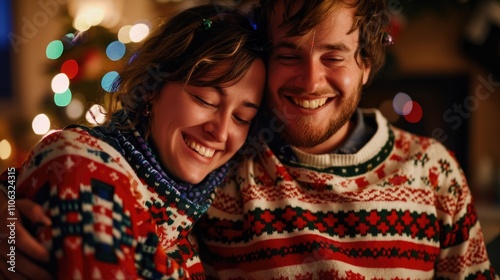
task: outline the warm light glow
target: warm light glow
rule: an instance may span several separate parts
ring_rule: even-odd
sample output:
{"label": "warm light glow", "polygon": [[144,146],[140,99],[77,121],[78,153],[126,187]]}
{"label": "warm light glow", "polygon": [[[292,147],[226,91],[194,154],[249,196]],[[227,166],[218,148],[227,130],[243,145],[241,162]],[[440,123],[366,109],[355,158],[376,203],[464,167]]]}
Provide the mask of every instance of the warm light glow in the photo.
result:
{"label": "warm light glow", "polygon": [[74,20],[73,25],[77,30],[84,31],[89,29],[90,27],[99,25],[109,29],[114,27],[120,20],[122,14],[122,10],[124,5],[124,1],[118,0],[73,0],[68,2],[68,10],[69,14]]}
{"label": "warm light glow", "polygon": [[148,25],[144,23],[139,23],[134,25],[133,25],[130,30],[130,38],[132,42],[139,42],[146,38],[149,34],[150,29]]}
{"label": "warm light glow", "polygon": [[131,42],[130,34],[130,30],[132,26],[133,25],[126,25],[122,27],[121,27],[119,31],[118,32],[118,40],[123,43],[126,44]]}
{"label": "warm light glow", "polygon": [[50,119],[44,114],[39,114],[33,119],[32,124],[32,128],[36,135],[43,135],[47,133],[49,131],[50,127]]}
{"label": "warm light glow", "polygon": [[73,23],[73,27],[77,30],[81,32],[86,31],[89,29],[90,29],[91,25],[89,25],[87,21],[85,16],[82,14],[78,14],[74,19]]}
{"label": "warm light glow", "polygon": [[106,111],[103,106],[97,104],[93,104],[86,113],[85,119],[91,124],[97,125],[102,124],[105,122],[106,118]]}
{"label": "warm light glow", "polygon": [[63,93],[68,90],[69,86],[69,79],[67,75],[63,73],[59,73],[61,74],[58,74],[52,79],[51,86],[53,92],[56,93]]}
{"label": "warm light glow", "polygon": [[1,142],[0,140],[0,159],[3,160],[7,159],[10,157],[12,150],[12,148],[9,142],[5,139],[4,138]]}
{"label": "warm light glow", "polygon": [[96,26],[100,24],[103,20],[104,18],[105,12],[102,8],[98,7],[89,7],[89,9],[84,12],[86,22],[91,26]]}
{"label": "warm light glow", "polygon": [[105,14],[105,10],[101,7],[86,6],[86,7],[80,9],[75,17],[73,25],[77,30],[82,31],[88,30],[90,27],[99,25],[103,21]]}
{"label": "warm light glow", "polygon": [[78,119],[83,114],[84,110],[84,106],[81,100],[76,98],[73,98],[71,102],[66,107],[66,113],[69,118],[73,120]]}

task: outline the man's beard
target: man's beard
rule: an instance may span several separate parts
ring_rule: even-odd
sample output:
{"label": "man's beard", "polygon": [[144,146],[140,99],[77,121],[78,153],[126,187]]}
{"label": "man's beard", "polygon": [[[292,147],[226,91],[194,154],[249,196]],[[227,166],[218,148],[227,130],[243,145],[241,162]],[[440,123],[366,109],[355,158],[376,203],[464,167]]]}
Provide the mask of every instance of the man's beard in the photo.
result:
{"label": "man's beard", "polygon": [[[284,126],[280,134],[283,141],[288,144],[300,148],[312,148],[324,142],[337,132],[350,120],[358,105],[361,97],[362,83],[360,83],[356,91],[356,92],[349,94],[347,99],[342,100],[340,111],[340,115],[331,117],[328,121],[328,124],[325,130],[324,126],[318,127],[314,124],[315,116],[298,116],[293,120],[282,121],[284,120],[278,116],[276,116],[280,126]],[[289,122],[293,122],[295,125],[291,126]]]}

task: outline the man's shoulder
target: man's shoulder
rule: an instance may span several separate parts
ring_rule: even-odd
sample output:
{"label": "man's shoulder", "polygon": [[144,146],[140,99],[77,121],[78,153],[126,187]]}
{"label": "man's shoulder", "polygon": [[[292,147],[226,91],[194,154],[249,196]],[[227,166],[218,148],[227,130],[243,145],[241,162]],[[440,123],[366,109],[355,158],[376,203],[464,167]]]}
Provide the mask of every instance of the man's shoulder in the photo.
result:
{"label": "man's shoulder", "polygon": [[438,140],[430,137],[418,135],[396,127],[391,127],[394,133],[394,153],[399,155],[401,157],[405,157],[421,163],[437,164],[440,165],[444,164],[449,165],[449,169],[461,169],[461,165],[456,157],[455,153]]}
{"label": "man's shoulder", "polygon": [[436,139],[431,137],[417,134],[404,129],[394,125],[390,123],[384,115],[377,109],[360,109],[365,119],[372,120],[376,121],[377,125],[381,127],[387,127],[391,130],[394,135],[394,140],[397,147],[402,145],[411,147],[414,149],[421,149],[426,150],[431,149],[437,152],[447,152],[448,148]]}

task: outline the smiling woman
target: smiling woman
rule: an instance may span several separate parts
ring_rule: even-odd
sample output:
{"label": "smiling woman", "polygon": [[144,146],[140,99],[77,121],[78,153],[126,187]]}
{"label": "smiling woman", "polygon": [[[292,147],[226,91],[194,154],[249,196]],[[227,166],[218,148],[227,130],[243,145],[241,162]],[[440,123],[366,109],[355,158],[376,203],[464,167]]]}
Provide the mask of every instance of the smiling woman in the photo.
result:
{"label": "smiling woman", "polygon": [[152,121],[151,134],[160,159],[173,176],[187,182],[195,184],[200,182],[209,173],[229,160],[241,146],[246,138],[251,120],[255,117],[262,96],[254,93],[263,87],[262,80],[256,82],[254,78],[266,72],[263,62],[256,60],[252,64],[246,74],[236,83],[219,89],[211,87],[200,87],[178,83],[167,83],[162,89],[159,97],[152,107]]}
{"label": "smiling woman", "polygon": [[[245,142],[251,122],[256,115],[263,95],[266,71],[264,66],[261,40],[247,19],[229,7],[206,5],[186,10],[159,27],[133,55],[131,61],[109,87],[114,99],[107,123],[93,128],[74,125],[49,135],[34,147],[18,174],[17,197],[31,199],[40,204],[52,221],[52,226],[45,224],[28,228],[41,244],[29,245],[21,244],[17,251],[26,252],[43,261],[50,257],[50,273],[60,279],[71,277],[81,279],[191,278],[204,275],[196,249],[187,237],[193,225],[207,210],[213,199],[214,190],[223,179],[228,169],[228,162]],[[17,272],[27,277],[39,278],[46,273],[42,270],[25,269]],[[33,267],[31,261],[19,257],[17,267]],[[3,260],[0,270],[8,279],[12,276]],[[30,214],[22,207],[17,207],[21,214]],[[2,257],[7,249],[1,242]],[[6,209],[0,209],[0,214],[5,215]]]}

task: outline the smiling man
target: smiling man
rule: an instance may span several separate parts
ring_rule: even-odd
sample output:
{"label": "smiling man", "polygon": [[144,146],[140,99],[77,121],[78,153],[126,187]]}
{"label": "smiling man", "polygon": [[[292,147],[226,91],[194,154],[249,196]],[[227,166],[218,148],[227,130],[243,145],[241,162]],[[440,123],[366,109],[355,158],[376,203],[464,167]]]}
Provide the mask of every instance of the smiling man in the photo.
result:
{"label": "smiling man", "polygon": [[[340,143],[349,133],[353,126],[349,120],[355,111],[360,99],[362,86],[366,83],[370,72],[370,65],[358,64],[358,58],[355,54],[358,44],[359,30],[350,31],[352,27],[355,8],[343,8],[334,10],[321,22],[315,28],[304,35],[296,35],[288,36],[288,28],[281,28],[281,17],[273,17],[269,25],[270,35],[273,41],[273,49],[269,62],[268,90],[270,97],[270,107],[278,112],[283,112],[279,119],[287,126],[283,131],[286,142],[305,151],[316,154],[329,152]],[[278,12],[284,10],[284,2],[278,2],[276,8]]]}
{"label": "smiling man", "polygon": [[439,142],[394,128],[376,109],[358,109],[363,87],[384,63],[385,28],[389,20],[385,1],[375,0],[302,1],[282,0],[261,1],[260,18],[272,44],[268,62],[268,113],[256,134],[259,138],[247,151],[249,155],[242,162],[231,178],[218,192],[215,200],[206,217],[197,227],[203,250],[201,254],[209,276],[225,279],[492,279],[496,277],[487,257],[482,234],[466,179],[458,163]]}

